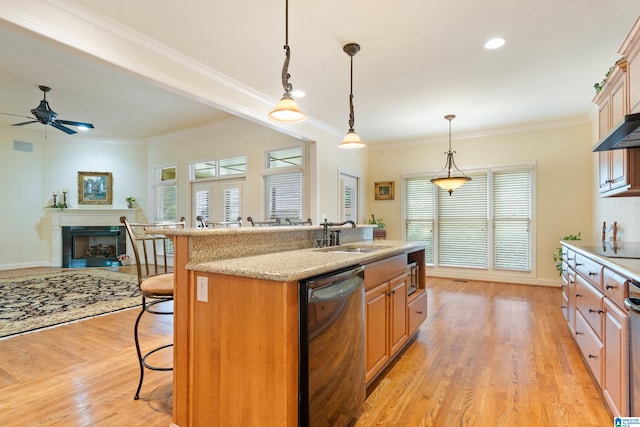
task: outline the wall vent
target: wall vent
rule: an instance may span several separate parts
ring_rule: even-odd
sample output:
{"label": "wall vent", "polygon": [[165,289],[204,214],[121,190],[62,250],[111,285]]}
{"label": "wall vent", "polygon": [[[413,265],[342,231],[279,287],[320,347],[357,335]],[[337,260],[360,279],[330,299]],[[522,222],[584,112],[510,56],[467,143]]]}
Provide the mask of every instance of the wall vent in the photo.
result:
{"label": "wall vent", "polygon": [[31,152],[33,152],[33,143],[15,140],[13,142],[13,147],[14,151]]}

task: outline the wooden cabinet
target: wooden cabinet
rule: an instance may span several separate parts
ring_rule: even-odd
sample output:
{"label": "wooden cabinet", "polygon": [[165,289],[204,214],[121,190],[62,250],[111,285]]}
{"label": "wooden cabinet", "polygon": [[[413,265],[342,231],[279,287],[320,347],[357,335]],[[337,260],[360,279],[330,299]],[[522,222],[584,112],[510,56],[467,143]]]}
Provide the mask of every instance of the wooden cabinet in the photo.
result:
{"label": "wooden cabinet", "polygon": [[[365,265],[365,308],[366,330],[366,382],[370,383],[400,351],[409,342],[409,338],[417,333],[420,326],[425,320],[427,316],[427,295],[424,282],[424,251],[416,253],[401,255],[384,260]],[[417,282],[412,284],[418,289],[409,296],[408,293],[410,276],[407,271],[409,263],[419,266],[416,276]]]}
{"label": "wooden cabinet", "polygon": [[[586,362],[602,390],[604,396],[614,416],[630,416],[629,351],[629,316],[623,304],[628,292],[628,283],[623,271],[618,272],[602,265],[596,257],[591,258],[589,253],[573,251],[563,243],[563,286],[562,305],[563,313]],[[572,315],[571,298],[575,301]],[[572,264],[570,257],[575,258]]]}
{"label": "wooden cabinet", "polygon": [[408,339],[407,316],[407,304],[408,274],[404,273],[393,279],[379,285],[365,293],[365,300],[367,372],[366,381],[369,382],[385,366],[392,356],[401,349]]}
{"label": "wooden cabinet", "polygon": [[604,333],[605,339],[604,346],[604,368],[602,386],[604,396],[611,410],[615,416],[623,416],[630,415],[629,380],[629,315],[606,297],[604,303]]}
{"label": "wooden cabinet", "polygon": [[[625,115],[640,110],[640,44],[640,25],[638,20],[620,48],[619,53],[624,56],[614,66],[601,91],[594,97],[593,101],[598,107],[598,140],[603,139],[624,120]],[[598,188],[600,195],[604,197],[615,196],[640,196],[640,149],[636,148],[598,152],[599,160],[599,173]]]}

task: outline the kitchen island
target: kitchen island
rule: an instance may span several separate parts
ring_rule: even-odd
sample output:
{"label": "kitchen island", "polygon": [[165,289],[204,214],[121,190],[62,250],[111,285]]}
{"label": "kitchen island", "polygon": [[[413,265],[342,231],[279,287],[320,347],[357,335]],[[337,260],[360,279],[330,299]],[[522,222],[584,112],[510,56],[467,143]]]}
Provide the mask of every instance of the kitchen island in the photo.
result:
{"label": "kitchen island", "polygon": [[[198,229],[165,231],[174,238],[175,283],[174,298],[174,425],[182,427],[203,425],[214,426],[296,426],[298,421],[298,390],[299,315],[298,284],[300,280],[354,265],[365,265],[365,279],[368,264],[375,279],[386,280],[392,266],[396,270],[402,266],[404,272],[409,264],[418,265],[419,289],[411,301],[423,296],[424,308],[419,310],[426,318],[426,292],[424,288],[424,245],[400,241],[372,241],[372,227],[341,228],[343,248],[360,247],[364,251],[348,251],[313,247],[322,228],[305,226],[206,230]],[[400,313],[405,320],[409,317],[404,297],[405,311]],[[406,324],[403,345],[409,342]]]}

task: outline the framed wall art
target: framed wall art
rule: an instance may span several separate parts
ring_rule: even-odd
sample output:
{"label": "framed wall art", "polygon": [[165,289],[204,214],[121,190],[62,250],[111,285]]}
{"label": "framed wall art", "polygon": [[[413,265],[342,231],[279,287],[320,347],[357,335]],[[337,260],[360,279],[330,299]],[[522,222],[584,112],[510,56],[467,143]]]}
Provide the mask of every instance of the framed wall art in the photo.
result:
{"label": "framed wall art", "polygon": [[386,181],[384,182],[375,182],[375,200],[394,200],[394,181]]}
{"label": "framed wall art", "polygon": [[112,205],[112,172],[78,172],[78,204],[103,204]]}

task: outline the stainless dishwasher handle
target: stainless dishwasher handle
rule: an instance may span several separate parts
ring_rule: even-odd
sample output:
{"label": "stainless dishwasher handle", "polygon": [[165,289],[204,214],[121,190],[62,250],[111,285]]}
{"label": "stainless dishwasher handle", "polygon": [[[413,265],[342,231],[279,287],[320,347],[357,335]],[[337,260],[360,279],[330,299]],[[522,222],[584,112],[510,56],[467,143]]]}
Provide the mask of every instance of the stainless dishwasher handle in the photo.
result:
{"label": "stainless dishwasher handle", "polygon": [[624,304],[627,309],[636,313],[640,314],[640,298],[635,298],[629,297],[624,300]]}
{"label": "stainless dishwasher handle", "polygon": [[351,294],[361,287],[364,281],[362,277],[358,276],[353,276],[349,278],[334,282],[331,285],[316,289],[310,290],[308,300],[309,303],[317,303],[337,299],[344,298]]}

